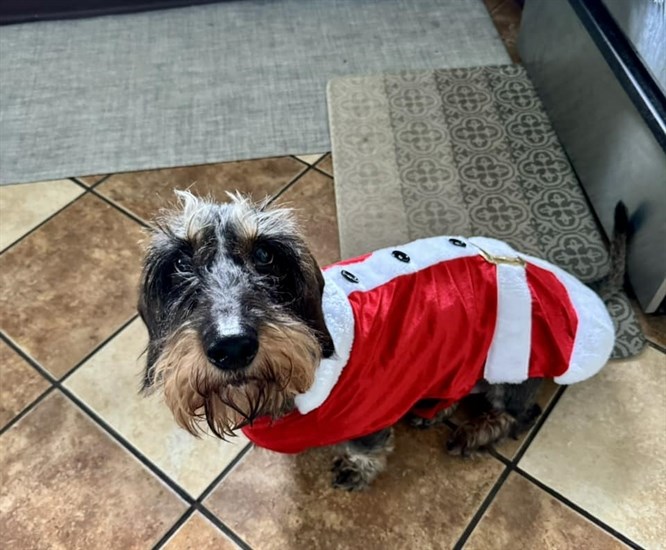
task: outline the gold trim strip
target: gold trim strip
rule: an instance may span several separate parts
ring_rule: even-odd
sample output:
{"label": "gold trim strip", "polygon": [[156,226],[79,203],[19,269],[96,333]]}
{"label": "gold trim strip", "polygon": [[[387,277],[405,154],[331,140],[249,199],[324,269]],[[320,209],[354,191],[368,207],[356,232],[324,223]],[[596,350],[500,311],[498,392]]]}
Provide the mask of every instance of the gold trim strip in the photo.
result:
{"label": "gold trim strip", "polygon": [[480,254],[487,262],[492,263],[496,265],[503,264],[522,266],[526,266],[526,261],[519,257],[497,256],[493,256],[478,246],[479,245],[473,244],[479,250]]}

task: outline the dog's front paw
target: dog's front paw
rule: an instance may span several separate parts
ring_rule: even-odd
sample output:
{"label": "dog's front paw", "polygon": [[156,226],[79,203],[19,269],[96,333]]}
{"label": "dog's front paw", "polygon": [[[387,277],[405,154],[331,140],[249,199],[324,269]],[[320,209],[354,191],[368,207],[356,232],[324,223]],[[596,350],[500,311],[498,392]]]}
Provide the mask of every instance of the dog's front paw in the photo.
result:
{"label": "dog's front paw", "polygon": [[456,429],[451,435],[447,441],[446,446],[448,453],[452,455],[460,456],[464,458],[469,458],[475,455],[478,449],[476,433],[476,427],[468,424],[463,424]]}
{"label": "dog's front paw", "polygon": [[359,491],[368,487],[369,481],[364,475],[358,465],[353,462],[346,456],[341,456],[334,460],[332,469],[333,475],[332,487],[339,489],[343,489],[349,491]]}
{"label": "dog's front paw", "polygon": [[473,456],[478,451],[486,450],[510,435],[516,424],[515,418],[504,411],[491,411],[459,426],[453,433],[447,443],[447,449],[450,454],[459,455],[465,457]]}

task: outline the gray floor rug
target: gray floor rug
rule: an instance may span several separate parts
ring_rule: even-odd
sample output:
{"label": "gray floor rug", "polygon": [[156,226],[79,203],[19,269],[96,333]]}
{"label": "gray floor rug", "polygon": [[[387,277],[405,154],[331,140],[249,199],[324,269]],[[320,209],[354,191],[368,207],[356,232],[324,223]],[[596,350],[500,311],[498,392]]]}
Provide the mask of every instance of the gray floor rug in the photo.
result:
{"label": "gray floor rug", "polygon": [[0,33],[0,182],[9,183],[103,173],[325,151],[330,147],[326,113],[325,86],[329,78],[349,74],[477,65],[508,62],[507,54],[481,0],[238,0],[218,4],[141,14],[1,27]]}
{"label": "gray floor rug", "polygon": [[[365,77],[345,77],[332,80],[327,89],[342,256],[347,257],[420,238],[440,234],[485,235],[505,240],[519,250],[545,258],[590,283],[608,273],[608,256],[604,240],[573,172],[524,69],[516,64],[482,68],[426,71]],[[614,357],[627,357],[639,353],[646,343],[627,296],[619,293],[607,304],[616,324],[618,336]]]}

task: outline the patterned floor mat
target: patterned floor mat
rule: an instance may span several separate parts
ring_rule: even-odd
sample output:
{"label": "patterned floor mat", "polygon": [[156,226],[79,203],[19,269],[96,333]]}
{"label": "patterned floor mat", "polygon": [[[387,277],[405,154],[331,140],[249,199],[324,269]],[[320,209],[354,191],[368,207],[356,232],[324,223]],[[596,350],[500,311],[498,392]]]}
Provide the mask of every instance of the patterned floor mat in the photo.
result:
{"label": "patterned floor mat", "polygon": [[[523,252],[543,257],[590,283],[608,273],[608,255],[605,242],[575,176],[532,85],[521,65],[505,65],[479,68],[412,72],[388,75],[338,78],[329,83],[328,100],[342,256],[349,257],[381,247],[439,234],[486,235],[505,240]],[[628,298],[621,293],[608,304],[618,332],[614,358],[625,358],[639,353],[646,343]]]}

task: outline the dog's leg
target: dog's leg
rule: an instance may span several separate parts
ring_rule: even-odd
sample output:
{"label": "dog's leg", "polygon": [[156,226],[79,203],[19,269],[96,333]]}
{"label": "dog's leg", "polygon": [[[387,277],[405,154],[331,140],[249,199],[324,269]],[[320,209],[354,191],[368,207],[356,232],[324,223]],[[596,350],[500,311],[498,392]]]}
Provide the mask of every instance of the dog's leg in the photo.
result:
{"label": "dog's leg", "polygon": [[541,408],[535,402],[536,396],[541,383],[540,379],[531,379],[519,384],[499,384],[490,386],[485,396],[491,408],[477,417],[459,426],[453,433],[447,443],[447,448],[450,453],[468,456],[475,451],[483,449],[499,442],[507,437],[516,438],[531,427],[541,413]]}
{"label": "dog's leg", "polygon": [[334,475],[333,480],[333,487],[353,491],[361,490],[367,487],[385,467],[387,462],[387,456],[394,450],[394,437],[393,428],[388,428],[377,432],[345,443],[343,454],[334,460],[332,471]]}
{"label": "dog's leg", "polygon": [[426,429],[442,423],[454,414],[458,407],[458,403],[455,403],[450,406],[440,411],[431,419],[423,418],[415,414],[411,413],[407,416],[407,422],[411,427],[419,429]]}

